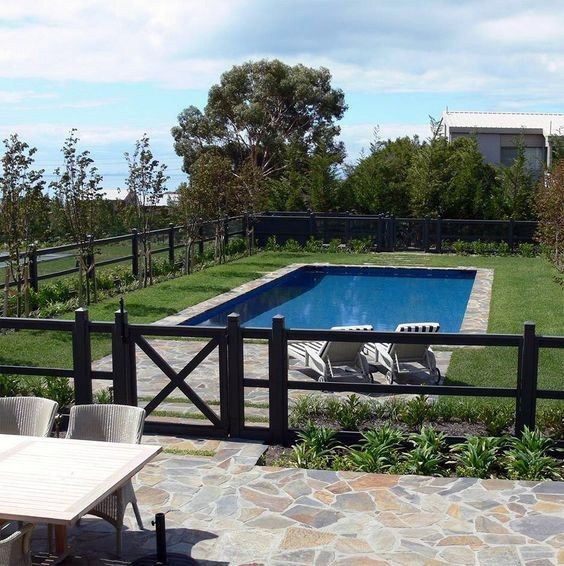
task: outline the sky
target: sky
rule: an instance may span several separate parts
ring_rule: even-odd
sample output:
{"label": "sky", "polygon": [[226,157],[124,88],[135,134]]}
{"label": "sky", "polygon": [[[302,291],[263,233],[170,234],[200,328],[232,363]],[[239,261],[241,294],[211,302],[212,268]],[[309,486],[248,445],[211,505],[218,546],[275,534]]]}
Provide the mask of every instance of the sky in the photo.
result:
{"label": "sky", "polygon": [[169,133],[180,112],[190,104],[204,108],[209,88],[233,65],[263,58],[277,58],[287,63],[329,68],[333,86],[344,90],[348,109],[340,123],[349,162],[355,162],[373,139],[375,127],[383,139],[406,135],[429,136],[429,116],[440,117],[444,109],[465,110],[564,112],[564,2],[553,0],[538,3],[516,0],[393,0],[79,0],[0,0],[0,140],[15,132],[37,149],[36,165],[45,169],[48,181],[61,161],[60,149],[69,130],[77,127],[82,149],[89,149],[102,175],[109,197],[125,186],[126,165],[123,152],[133,150],[135,141],[145,132],[150,136],[155,156],[168,165],[170,191],[185,179]]}

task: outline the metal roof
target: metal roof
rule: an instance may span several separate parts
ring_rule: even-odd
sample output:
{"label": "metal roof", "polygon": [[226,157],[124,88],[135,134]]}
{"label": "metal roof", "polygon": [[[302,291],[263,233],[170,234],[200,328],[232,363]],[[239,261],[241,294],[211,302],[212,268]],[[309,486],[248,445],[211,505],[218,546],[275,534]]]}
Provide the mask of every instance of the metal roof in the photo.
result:
{"label": "metal roof", "polygon": [[553,134],[560,134],[564,135],[564,113],[537,113],[515,112],[485,112],[463,111],[452,111],[446,110],[443,114],[443,123],[448,128],[487,129],[513,129],[542,130],[545,136]]}

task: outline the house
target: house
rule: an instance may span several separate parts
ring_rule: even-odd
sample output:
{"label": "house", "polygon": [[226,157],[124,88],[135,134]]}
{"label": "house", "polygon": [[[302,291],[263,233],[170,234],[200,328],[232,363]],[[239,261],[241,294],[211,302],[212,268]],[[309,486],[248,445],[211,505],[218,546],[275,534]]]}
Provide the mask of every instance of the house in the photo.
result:
{"label": "house", "polygon": [[462,137],[475,136],[480,150],[486,162],[495,165],[511,165],[517,154],[519,142],[524,144],[526,160],[530,168],[535,171],[540,172],[544,165],[550,166],[552,157],[551,142],[554,136],[564,136],[564,113],[490,112],[458,111],[447,110],[443,113],[442,120],[445,135],[449,141]]}

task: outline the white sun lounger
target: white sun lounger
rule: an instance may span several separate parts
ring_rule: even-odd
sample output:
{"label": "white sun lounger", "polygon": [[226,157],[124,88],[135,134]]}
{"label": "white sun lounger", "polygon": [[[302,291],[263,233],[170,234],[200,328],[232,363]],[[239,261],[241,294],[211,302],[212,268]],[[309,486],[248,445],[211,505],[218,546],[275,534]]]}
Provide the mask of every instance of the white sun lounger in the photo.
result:
{"label": "white sun lounger", "polygon": [[[390,383],[394,382],[400,373],[409,373],[410,369],[405,369],[404,363],[418,363],[428,370],[437,384],[441,378],[440,370],[436,367],[436,358],[429,344],[366,343],[364,352],[368,359],[383,366],[387,371],[386,375]],[[440,326],[437,322],[422,322],[420,323],[406,323],[398,325],[395,332],[429,333],[438,333]]]}
{"label": "white sun lounger", "polygon": [[[358,375],[372,380],[368,362],[363,352],[364,342],[308,341],[309,342],[288,342],[288,355],[299,361],[304,367],[308,367],[320,374],[319,381],[327,381],[340,377],[334,370],[339,368],[352,375]],[[344,326],[332,327],[331,330],[346,330],[369,331],[374,330],[370,324],[360,326]]]}

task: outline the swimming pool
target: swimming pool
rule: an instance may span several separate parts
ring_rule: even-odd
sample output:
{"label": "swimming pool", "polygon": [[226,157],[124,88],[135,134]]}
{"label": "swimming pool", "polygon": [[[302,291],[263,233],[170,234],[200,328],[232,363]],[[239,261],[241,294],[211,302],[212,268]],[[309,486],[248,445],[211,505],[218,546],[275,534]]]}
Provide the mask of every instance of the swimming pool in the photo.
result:
{"label": "swimming pool", "polygon": [[213,308],[183,321],[184,325],[207,326],[226,325],[228,313],[239,313],[242,327],[271,327],[273,315],[284,314],[287,328],[329,328],[333,326],[371,324],[375,330],[393,331],[399,323],[410,322],[438,321],[443,332],[456,332],[460,331],[476,274],[476,270],[410,268],[316,266],[304,266]]}

